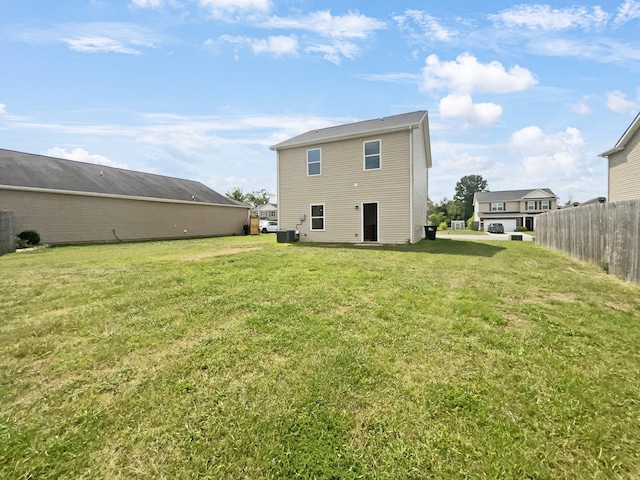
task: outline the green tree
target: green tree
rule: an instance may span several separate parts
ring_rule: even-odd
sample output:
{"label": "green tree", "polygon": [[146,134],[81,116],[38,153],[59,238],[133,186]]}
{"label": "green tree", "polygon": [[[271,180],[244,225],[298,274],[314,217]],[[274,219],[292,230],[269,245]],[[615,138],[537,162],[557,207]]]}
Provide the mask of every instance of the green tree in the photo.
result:
{"label": "green tree", "polygon": [[267,203],[273,195],[264,189],[252,191],[253,192],[244,193],[241,188],[237,187],[231,191],[227,191],[225,195],[228,197],[253,206],[263,205]]}
{"label": "green tree", "polygon": [[454,201],[459,205],[461,220],[468,220],[473,214],[473,198],[475,193],[487,189],[488,183],[481,175],[470,175],[464,176],[457,183],[455,189]]}
{"label": "green tree", "polygon": [[260,190],[254,191],[250,193],[246,194],[246,198],[247,202],[254,206],[263,205],[269,202],[270,199],[273,195],[264,189]]}
{"label": "green tree", "polygon": [[228,191],[224,194],[230,198],[244,203],[248,203],[247,198],[247,194],[243,193],[242,189],[238,187],[236,187],[232,191]]}
{"label": "green tree", "polygon": [[460,219],[460,209],[458,204],[454,200],[450,200],[445,197],[442,201],[437,204],[432,205],[430,209],[429,222],[430,225],[439,225],[444,222],[448,225],[450,225],[452,220]]}

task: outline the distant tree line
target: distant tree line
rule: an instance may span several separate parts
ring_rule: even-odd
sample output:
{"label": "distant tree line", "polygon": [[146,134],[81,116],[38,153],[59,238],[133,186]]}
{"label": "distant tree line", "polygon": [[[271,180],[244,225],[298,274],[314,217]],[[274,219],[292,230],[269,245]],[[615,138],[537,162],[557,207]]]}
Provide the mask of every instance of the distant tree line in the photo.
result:
{"label": "distant tree line", "polygon": [[430,203],[429,208],[429,224],[439,226],[443,224],[450,226],[452,220],[463,220],[466,224],[473,216],[473,203],[474,193],[488,189],[488,182],[480,175],[468,175],[462,177],[456,184],[454,196],[452,200],[445,198],[437,204]]}
{"label": "distant tree line", "polygon": [[237,187],[232,190],[225,193],[226,196],[233,199],[250,205],[254,207],[268,203],[270,199],[274,195],[263,189],[250,192],[244,193],[241,188]]}

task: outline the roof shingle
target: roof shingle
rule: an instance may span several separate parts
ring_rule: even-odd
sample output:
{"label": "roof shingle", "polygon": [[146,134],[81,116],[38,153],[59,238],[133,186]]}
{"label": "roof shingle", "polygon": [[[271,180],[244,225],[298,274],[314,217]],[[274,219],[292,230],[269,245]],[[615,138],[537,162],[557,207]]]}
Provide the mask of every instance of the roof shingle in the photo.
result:
{"label": "roof shingle", "polygon": [[154,198],[250,207],[241,203],[222,195],[199,182],[195,181],[87,163],[8,150],[0,149],[0,185],[19,187],[25,187],[98,194]]}
{"label": "roof shingle", "polygon": [[307,132],[270,147],[272,151],[286,148],[311,144],[357,135],[372,134],[383,131],[397,129],[414,125],[418,126],[427,114],[426,109],[414,112],[385,117],[348,124],[313,130]]}

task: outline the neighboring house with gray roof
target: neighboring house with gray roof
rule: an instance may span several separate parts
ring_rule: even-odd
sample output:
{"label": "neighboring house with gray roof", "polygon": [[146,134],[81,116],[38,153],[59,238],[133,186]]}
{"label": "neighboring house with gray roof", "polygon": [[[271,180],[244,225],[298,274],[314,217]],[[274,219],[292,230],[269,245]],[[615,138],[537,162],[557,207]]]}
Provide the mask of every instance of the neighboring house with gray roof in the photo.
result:
{"label": "neighboring house with gray roof", "polygon": [[16,232],[34,228],[40,235],[43,244],[64,244],[217,236],[241,234],[248,217],[249,206],[226,197],[205,186],[201,182],[8,150],[0,149],[0,209],[14,212]]}
{"label": "neighboring house with gray roof", "polygon": [[530,231],[535,231],[537,215],[556,209],[558,197],[548,188],[537,189],[498,191],[485,191],[474,193],[474,221],[479,222],[481,230],[487,231],[490,223],[502,223],[505,232],[513,232],[519,227],[525,227]]}
{"label": "neighboring house with gray roof", "polygon": [[639,113],[613,148],[598,155],[608,159],[608,197],[610,202],[624,201],[629,200],[640,199],[640,115]]}
{"label": "neighboring house with gray roof", "polygon": [[277,220],[278,213],[278,209],[277,204],[269,202],[265,203],[267,204],[257,205],[251,209],[251,214],[260,218],[261,219],[273,220]]}
{"label": "neighboring house with gray roof", "polygon": [[414,243],[424,238],[424,226],[427,222],[428,170],[432,165],[427,111],[415,112],[309,131],[271,147],[277,154],[278,188],[278,223],[280,229],[289,230],[300,229],[300,241],[327,242],[400,244],[408,241]]}

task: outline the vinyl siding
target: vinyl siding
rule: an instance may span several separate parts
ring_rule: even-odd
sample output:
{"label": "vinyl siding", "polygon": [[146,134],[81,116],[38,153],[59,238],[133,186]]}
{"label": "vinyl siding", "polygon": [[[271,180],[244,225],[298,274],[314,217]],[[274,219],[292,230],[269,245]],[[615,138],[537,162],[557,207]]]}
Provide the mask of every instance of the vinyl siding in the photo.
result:
{"label": "vinyl siding", "polygon": [[609,158],[609,202],[631,200],[640,198],[640,128],[627,144],[623,151],[613,154]]}
{"label": "vinyl siding", "polygon": [[[525,214],[531,214],[549,211],[540,209],[534,210],[526,210],[527,201],[517,201],[499,202],[501,203],[505,203],[505,211],[491,211],[491,203],[500,203],[498,202],[479,202],[475,201],[475,209],[476,215],[479,213],[493,213],[495,214],[507,212],[507,213],[518,212]],[[544,200],[548,200],[550,204],[550,210],[553,210],[557,208],[557,199],[552,197]],[[539,203],[542,199],[532,199]]]}
{"label": "vinyl siding", "polygon": [[[328,242],[362,242],[362,204],[378,202],[379,225],[378,238],[379,243],[402,243],[410,238],[410,182],[409,141],[411,133],[408,129],[404,131],[288,149],[278,151],[278,190],[279,228],[284,230],[300,228],[301,241]],[[381,139],[381,169],[363,171],[363,142]],[[310,204],[325,204],[325,231],[310,231]],[[311,148],[321,148],[321,176],[307,176],[306,151]],[[302,213],[306,218],[301,224],[299,218]]]}
{"label": "vinyl siding", "polygon": [[43,244],[93,243],[104,242],[178,238],[218,236],[241,234],[247,219],[247,209],[238,207],[119,198],[70,194],[0,189],[0,210],[14,211],[17,232],[29,229],[37,229]]}
{"label": "vinyl siding", "polygon": [[413,144],[412,148],[413,160],[413,187],[412,191],[413,197],[413,203],[412,207],[413,213],[413,225],[411,242],[414,243],[425,237],[424,226],[428,224],[428,175],[427,160],[425,157],[425,143],[423,133],[421,129],[415,129],[413,132]]}
{"label": "vinyl siding", "polygon": [[[496,213],[511,212],[515,212],[520,211],[520,201],[509,201],[507,202],[481,202],[477,205],[479,205],[479,212],[484,213]],[[504,211],[491,211],[491,203],[504,203]]]}

